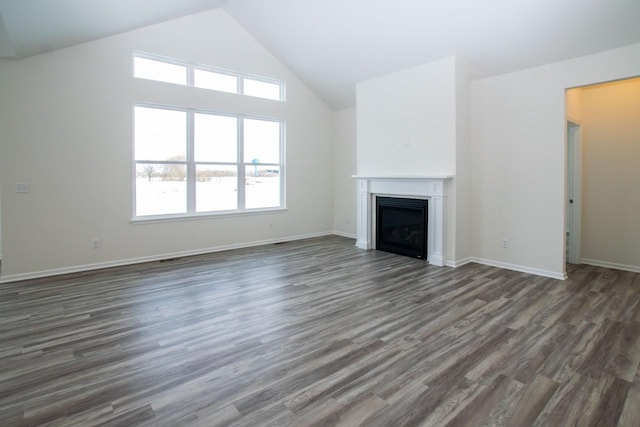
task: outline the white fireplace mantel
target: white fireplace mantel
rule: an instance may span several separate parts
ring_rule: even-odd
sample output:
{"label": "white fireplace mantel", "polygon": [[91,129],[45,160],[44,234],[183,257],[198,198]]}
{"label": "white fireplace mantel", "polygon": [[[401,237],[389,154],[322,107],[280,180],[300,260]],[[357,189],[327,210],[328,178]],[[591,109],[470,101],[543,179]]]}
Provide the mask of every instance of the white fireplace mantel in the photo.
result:
{"label": "white fireplace mantel", "polygon": [[358,182],[357,242],[356,246],[362,249],[375,249],[375,196],[386,196],[429,199],[428,208],[427,235],[427,261],[432,265],[444,266],[444,232],[446,185],[447,180],[453,179],[453,175],[419,176],[380,176],[352,175]]}

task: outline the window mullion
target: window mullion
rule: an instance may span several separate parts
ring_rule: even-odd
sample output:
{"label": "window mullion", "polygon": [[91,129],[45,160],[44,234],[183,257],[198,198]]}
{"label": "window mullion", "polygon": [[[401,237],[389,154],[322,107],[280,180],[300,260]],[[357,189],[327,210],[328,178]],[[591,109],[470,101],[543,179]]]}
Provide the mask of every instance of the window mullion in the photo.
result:
{"label": "window mullion", "polygon": [[237,184],[238,206],[239,210],[245,210],[245,178],[244,155],[244,119],[238,116],[237,121],[237,177],[238,179]]}
{"label": "window mullion", "polygon": [[193,111],[187,111],[187,187],[187,212],[192,213],[196,212],[196,182],[195,159],[194,157],[195,153],[194,146],[195,148],[194,137],[194,128],[195,120]]}
{"label": "window mullion", "polygon": [[284,123],[281,119],[279,122],[280,123],[279,130],[280,128],[279,143],[280,143],[279,150],[280,154],[279,159],[280,162],[279,167],[279,176],[280,198],[279,203],[281,207],[285,206],[286,202],[285,197],[285,154],[285,128]]}
{"label": "window mullion", "polygon": [[194,74],[194,68],[193,64],[188,64],[187,67],[187,86],[192,87],[194,87],[194,79],[195,81]]}

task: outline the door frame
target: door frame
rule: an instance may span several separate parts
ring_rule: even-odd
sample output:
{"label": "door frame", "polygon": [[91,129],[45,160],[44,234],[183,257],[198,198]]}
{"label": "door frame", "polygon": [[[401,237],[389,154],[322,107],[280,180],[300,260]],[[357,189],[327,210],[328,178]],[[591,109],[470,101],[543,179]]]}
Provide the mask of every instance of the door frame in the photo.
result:
{"label": "door frame", "polygon": [[574,264],[581,264],[582,212],[582,126],[580,121],[569,118],[568,117],[566,123],[567,141],[566,198],[565,202],[566,210],[566,215],[565,236],[569,235],[566,262]]}

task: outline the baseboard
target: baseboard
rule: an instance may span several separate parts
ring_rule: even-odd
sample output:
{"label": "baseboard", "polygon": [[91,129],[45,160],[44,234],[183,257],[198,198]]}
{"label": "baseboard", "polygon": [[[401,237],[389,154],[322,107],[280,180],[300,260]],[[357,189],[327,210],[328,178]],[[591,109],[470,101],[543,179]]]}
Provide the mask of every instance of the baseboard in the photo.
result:
{"label": "baseboard", "polygon": [[[94,270],[162,260],[172,258],[183,257],[243,248],[260,246],[277,243],[331,235],[335,235],[355,239],[356,235],[335,231],[328,231],[256,241],[212,247],[194,250],[168,253],[157,255],[89,264],[10,275],[3,275],[0,279],[0,284],[18,281]],[[474,257],[470,257],[459,260],[448,260],[444,264],[450,267],[458,267],[472,262],[552,278],[562,280],[567,278],[565,274],[491,260]],[[582,263],[634,272],[640,272],[640,267],[582,259]]]}
{"label": "baseboard", "polygon": [[473,262],[485,265],[506,269],[551,278],[561,280],[565,280],[567,277],[565,273],[554,272],[520,265],[513,264],[492,260],[474,257],[470,257],[470,262]]}
{"label": "baseboard", "polygon": [[332,234],[343,237],[352,239],[356,239],[357,238],[356,234],[354,234],[338,231],[334,230],[332,233]]}
{"label": "baseboard", "polygon": [[12,282],[66,274],[75,273],[107,268],[157,261],[173,258],[183,257],[243,248],[260,246],[290,241],[333,235],[332,231],[290,236],[264,240],[218,246],[194,250],[166,253],[157,255],[125,259],[60,268],[43,270],[27,273],[8,275],[3,275],[0,279],[0,284]]}
{"label": "baseboard", "polygon": [[584,264],[614,269],[632,272],[640,273],[640,266],[635,266],[622,264],[596,260],[590,259],[586,259],[582,258],[580,263]]}
{"label": "baseboard", "polygon": [[370,249],[368,241],[361,240],[357,240],[355,244],[355,246],[359,248],[359,249],[368,250]]}
{"label": "baseboard", "polygon": [[473,260],[471,257],[467,257],[460,260],[447,260],[445,263],[446,266],[456,268],[456,267],[460,267],[466,264],[473,262]]}

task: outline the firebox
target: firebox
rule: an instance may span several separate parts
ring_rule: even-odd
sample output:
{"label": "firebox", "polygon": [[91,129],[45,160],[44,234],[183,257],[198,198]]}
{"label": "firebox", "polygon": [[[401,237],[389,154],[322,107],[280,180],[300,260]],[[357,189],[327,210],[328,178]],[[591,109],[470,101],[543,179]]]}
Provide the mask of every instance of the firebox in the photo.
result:
{"label": "firebox", "polygon": [[376,249],[416,258],[427,260],[427,232],[428,210],[428,200],[390,197],[378,197],[376,199],[376,214]]}

